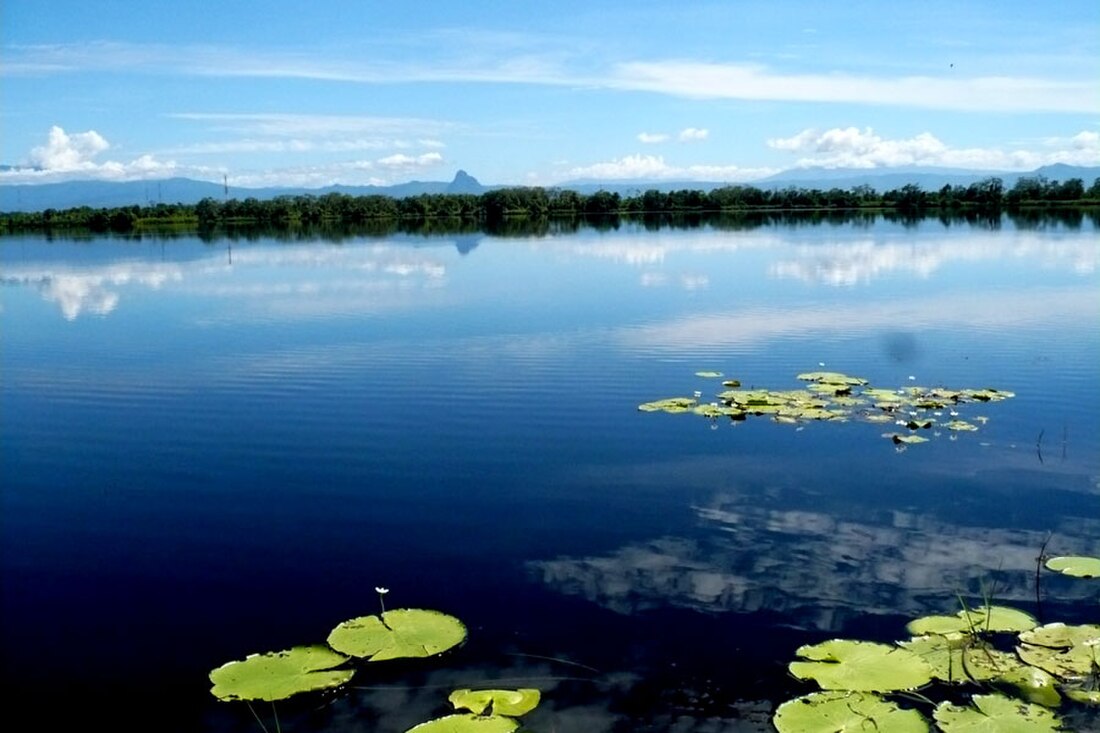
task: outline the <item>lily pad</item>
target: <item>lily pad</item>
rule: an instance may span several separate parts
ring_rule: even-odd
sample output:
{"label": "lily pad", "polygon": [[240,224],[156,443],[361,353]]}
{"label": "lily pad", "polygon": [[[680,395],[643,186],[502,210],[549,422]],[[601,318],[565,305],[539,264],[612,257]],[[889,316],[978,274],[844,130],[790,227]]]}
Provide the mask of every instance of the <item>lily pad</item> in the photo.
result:
{"label": "lily pad", "polygon": [[973,696],[974,706],[961,706],[943,702],[934,709],[934,718],[941,729],[946,733],[1034,733],[1053,732],[1058,730],[1060,722],[1053,712],[1041,706],[1027,703],[998,694]]}
{"label": "lily pad", "polygon": [[906,710],[876,695],[857,692],[828,691],[817,692],[785,702],[779,706],[773,719],[774,725],[780,733],[866,733],[872,731],[895,733],[925,733],[930,729],[927,722],[916,710]]}
{"label": "lily pad", "polygon": [[893,433],[888,433],[883,435],[883,437],[891,439],[895,444],[916,444],[928,442],[928,439],[918,435],[905,435]]}
{"label": "lily pad", "polygon": [[1052,623],[1021,633],[1019,638],[1022,643],[1017,648],[1017,653],[1027,663],[1064,679],[1083,677],[1094,673],[1094,667],[1100,665],[1100,625],[1068,625],[1061,623]]}
{"label": "lily pad", "polygon": [[720,378],[724,376],[722,372],[716,371],[695,371],[695,376],[703,378]]}
{"label": "lily pad", "polygon": [[1100,558],[1085,556],[1062,556],[1049,559],[1046,563],[1047,568],[1069,576],[1089,578],[1100,577]]}
{"label": "lily pad", "polygon": [[692,411],[697,404],[696,400],[691,398],[677,397],[648,402],[639,405],[638,409],[641,411],[650,412],[661,411],[669,413],[686,413]]}
{"label": "lily pad", "polygon": [[948,682],[986,681],[1001,677],[1022,667],[1022,663],[1016,656],[991,648],[984,644],[976,643],[969,637],[950,638],[940,635],[919,636],[900,644],[903,648],[921,657],[931,668],[933,677]]}
{"label": "lily pad", "polygon": [[386,612],[380,616],[366,616],[348,620],[338,625],[330,634],[327,640],[332,649],[354,657],[366,658],[370,661],[380,661],[399,658],[426,657],[441,653],[461,643],[467,636],[466,628],[458,619],[434,610],[414,609],[398,609]]}
{"label": "lily pad", "polygon": [[480,690],[462,689],[453,691],[448,699],[455,708],[469,710],[481,716],[490,706],[492,714],[516,717],[524,715],[534,709],[540,703],[540,690],[530,688],[522,688],[515,690],[506,690],[500,689]]}
{"label": "lily pad", "polygon": [[[1015,694],[1027,701],[1051,708],[1056,708],[1060,706],[1062,701],[1057,685],[1057,679],[1045,670],[1019,662],[1018,667],[994,680],[995,684],[1011,687]],[[1073,697],[1071,692],[1067,690],[1067,696]]]}
{"label": "lily pad", "polygon": [[732,379],[728,380],[722,382],[722,386],[729,388],[738,388],[742,386],[740,380]]}
{"label": "lily pad", "polygon": [[422,723],[410,729],[405,733],[510,733],[519,727],[519,722],[512,718],[500,716],[483,716],[472,714],[454,714]]}
{"label": "lily pad", "polygon": [[953,616],[936,615],[919,618],[909,623],[906,627],[909,632],[915,635],[934,634],[966,634],[986,632],[1015,632],[1024,631],[1034,628],[1038,622],[1031,615],[1017,609],[1001,606],[984,606],[973,609],[963,610]]}
{"label": "lily pad", "polygon": [[797,661],[790,664],[789,669],[793,675],[801,679],[814,679],[823,689],[875,692],[916,689],[932,679],[932,668],[915,653],[893,646],[869,642],[837,639],[798,648],[796,654],[809,661]]}
{"label": "lily pad", "polygon": [[208,677],[214,685],[210,692],[220,700],[250,700],[273,701],[285,699],[299,693],[336,687],[349,681],[355,670],[333,670],[348,658],[323,645],[295,647],[284,651],[250,655],[244,660],[230,662],[211,671]]}
{"label": "lily pad", "polygon": [[1066,687],[1065,692],[1066,696],[1075,701],[1087,704],[1100,705],[1100,690],[1092,689],[1090,690],[1077,687]]}
{"label": "lily pad", "polygon": [[953,420],[945,424],[945,427],[950,430],[957,431],[977,431],[978,427],[965,421],[959,420]]}
{"label": "lily pad", "polygon": [[807,381],[840,385],[864,385],[868,383],[868,380],[857,377],[851,377],[842,373],[821,371],[799,374],[796,378],[803,381]]}

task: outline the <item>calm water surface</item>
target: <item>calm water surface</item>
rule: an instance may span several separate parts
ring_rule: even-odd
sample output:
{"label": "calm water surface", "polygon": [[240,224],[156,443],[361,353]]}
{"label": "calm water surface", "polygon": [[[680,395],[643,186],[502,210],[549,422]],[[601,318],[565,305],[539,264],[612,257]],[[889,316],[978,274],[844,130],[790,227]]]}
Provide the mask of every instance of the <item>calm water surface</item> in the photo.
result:
{"label": "calm water surface", "polygon": [[[1100,554],[1100,250],[1095,223],[1018,228],[1006,218],[998,227],[942,223],[778,224],[741,230],[623,227],[541,237],[413,236],[322,241],[2,238],[2,598],[5,716],[55,728],[105,721],[116,730],[259,730],[246,708],[213,701],[205,675],[211,668],[248,654],[321,641],[339,621],[379,610],[375,586],[388,586],[387,607],[434,607],[461,617],[471,629],[467,645],[440,660],[370,667],[345,695],[280,704],[285,726],[297,731],[400,731],[445,711],[449,689],[497,681],[542,688],[545,701],[528,723],[540,731],[765,731],[776,702],[812,689],[785,674],[797,645],[840,635],[893,640],[913,615],[956,610],[956,592],[977,600],[985,593],[1035,612],[1035,556],[1048,533],[1053,554]],[[717,369],[749,386],[789,389],[820,364],[885,386],[993,387],[1018,393],[1015,399],[967,409],[989,419],[977,433],[943,434],[902,452],[880,435],[890,427],[859,422],[782,425],[758,418],[739,423],[636,411],[641,401],[722,389],[694,372]],[[1045,576],[1042,612],[1048,619],[1095,618],[1096,584]]]}

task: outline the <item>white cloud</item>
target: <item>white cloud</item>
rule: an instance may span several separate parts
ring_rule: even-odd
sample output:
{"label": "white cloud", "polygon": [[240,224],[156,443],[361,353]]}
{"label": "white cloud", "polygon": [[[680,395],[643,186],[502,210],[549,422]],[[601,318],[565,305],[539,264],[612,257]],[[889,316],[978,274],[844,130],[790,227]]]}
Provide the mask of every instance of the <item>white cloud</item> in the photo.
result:
{"label": "white cloud", "polygon": [[686,61],[644,61],[618,64],[600,83],[609,87],[703,99],[734,99],[863,104],[980,111],[1015,111],[1032,113],[1042,111],[1071,112],[1094,114],[1099,111],[1095,98],[1095,83],[1092,79],[1069,80],[1032,77],[974,77],[968,78],[919,76],[887,77],[858,76],[840,73],[788,74],[771,71],[767,67],[751,64],[723,64]]}
{"label": "white cloud", "polygon": [[952,148],[927,131],[906,139],[889,139],[876,134],[872,128],[847,127],[824,130],[806,129],[791,137],[769,139],[766,144],[774,149],[802,155],[797,162],[798,167],[820,166],[830,168],[869,168],[914,165],[1007,170],[1031,170],[1040,166],[1055,163],[1094,165],[1100,160],[1100,134],[1086,130],[1069,138],[1051,138],[1045,141],[1043,150],[1006,150],[995,148]]}
{"label": "white cloud", "polygon": [[[34,147],[27,156],[27,166],[0,171],[0,183],[8,184],[53,182],[77,177],[113,180],[127,180],[165,177],[185,172],[173,161],[162,161],[149,154],[144,154],[128,162],[110,160],[97,163],[96,157],[111,147],[107,140],[95,130],[70,134],[58,125],[51,127],[45,145]],[[189,168],[187,172],[209,175],[211,169]]]}
{"label": "white cloud", "polygon": [[97,155],[110,147],[108,142],[97,132],[93,130],[81,133],[67,134],[60,126],[51,126],[46,145],[33,148],[30,153],[30,161],[34,166],[49,170],[77,170],[94,165],[93,160]]}
{"label": "white cloud", "polygon": [[403,154],[396,154],[382,158],[376,161],[379,166],[389,169],[411,169],[431,167],[439,164],[443,162],[443,156],[437,152],[430,152],[415,156],[411,156]]}
{"label": "white cloud", "polygon": [[678,139],[682,142],[701,141],[707,139],[709,135],[709,130],[690,127],[681,131],[678,136]]}
{"label": "white cloud", "polygon": [[718,181],[746,181],[760,178],[775,173],[776,169],[764,168],[744,168],[734,165],[700,165],[676,166],[666,163],[663,156],[645,155],[629,155],[619,159],[571,168],[562,176],[560,180],[583,179],[626,180],[634,179],[651,180],[688,179]]}
{"label": "white cloud", "polygon": [[250,49],[205,45],[179,46],[95,42],[11,47],[2,70],[4,75],[87,72],[93,70],[137,70],[176,75],[304,79],[365,84],[426,83],[444,82],[526,84],[617,89],[705,99],[733,99],[860,104],[979,111],[1098,113],[1094,78],[1084,72],[1077,78],[1046,78],[1034,76],[874,76],[843,73],[784,73],[759,64],[702,62],[689,60],[634,60],[578,72],[564,63],[574,55],[560,48],[550,48],[540,55],[522,52],[516,47],[498,49],[494,54],[466,54],[475,61],[447,59],[407,62],[335,57],[319,47],[314,52],[260,53]]}
{"label": "white cloud", "polygon": [[637,135],[637,139],[641,142],[647,144],[653,144],[665,142],[669,139],[669,135],[662,133],[654,133],[642,132]]}

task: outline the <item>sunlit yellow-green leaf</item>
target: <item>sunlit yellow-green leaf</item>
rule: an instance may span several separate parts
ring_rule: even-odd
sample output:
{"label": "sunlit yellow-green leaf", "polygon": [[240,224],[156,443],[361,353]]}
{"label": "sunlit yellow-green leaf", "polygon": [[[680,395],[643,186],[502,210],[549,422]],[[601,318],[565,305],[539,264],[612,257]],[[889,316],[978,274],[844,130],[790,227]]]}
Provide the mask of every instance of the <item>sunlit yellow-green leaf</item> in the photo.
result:
{"label": "sunlit yellow-green leaf", "polygon": [[1000,606],[983,606],[973,609],[963,610],[952,616],[942,616],[936,615],[923,617],[910,622],[906,627],[909,632],[915,635],[934,634],[1001,632],[1010,632],[1023,631],[1034,628],[1037,622],[1030,614],[1010,607]]}
{"label": "sunlit yellow-green leaf", "polygon": [[650,412],[660,411],[670,413],[684,413],[691,412],[697,404],[697,400],[691,398],[677,397],[675,398],[670,398],[644,403],[638,406],[639,411]]}
{"label": "sunlit yellow-green leaf", "polygon": [[974,706],[962,706],[944,702],[937,706],[934,712],[934,718],[944,733],[1034,733],[1053,732],[1058,730],[1060,722],[1056,715],[1042,706],[1026,703],[998,694],[973,696]]}
{"label": "sunlit yellow-green leaf", "polygon": [[533,710],[540,703],[540,691],[532,688],[522,688],[514,690],[497,689],[481,690],[462,689],[453,691],[448,699],[455,708],[469,710],[476,714],[481,715],[491,708],[492,714],[519,717]]}
{"label": "sunlit yellow-green leaf", "polygon": [[796,654],[806,660],[793,662],[788,666],[792,674],[801,679],[814,679],[823,689],[877,692],[916,689],[932,679],[932,670],[919,656],[904,649],[888,645],[862,641],[837,639],[799,648]]}
{"label": "sunlit yellow-green leaf", "polygon": [[220,700],[251,700],[272,701],[281,700],[302,692],[333,688],[345,683],[352,678],[354,670],[333,670],[348,658],[323,645],[295,647],[284,651],[250,655],[244,660],[230,662],[211,671],[208,677],[213,684],[211,693]]}
{"label": "sunlit yellow-green leaf", "polygon": [[410,729],[405,733],[510,733],[519,727],[519,722],[512,718],[501,716],[483,716],[472,714],[454,714],[422,723]]}
{"label": "sunlit yellow-green leaf", "polygon": [[1052,623],[1021,633],[1019,637],[1021,644],[1017,646],[1017,653],[1027,663],[1064,679],[1085,677],[1094,673],[1094,669],[1100,665],[1100,625],[1068,625],[1061,623]]}
{"label": "sunlit yellow-green leaf", "polygon": [[1069,576],[1089,578],[1100,577],[1100,558],[1085,556],[1062,556],[1050,558],[1046,563],[1047,568]]}
{"label": "sunlit yellow-green leaf", "polygon": [[951,637],[934,634],[916,637],[899,645],[917,655],[929,665],[935,678],[949,682],[983,681],[1000,677],[1023,666],[1017,656],[994,649],[967,636]]}
{"label": "sunlit yellow-green leaf", "polygon": [[366,616],[348,620],[338,625],[329,635],[328,642],[332,648],[347,655],[377,661],[399,658],[426,657],[441,653],[461,643],[466,637],[466,628],[458,619],[434,610],[416,609],[398,609],[386,612],[380,616]]}
{"label": "sunlit yellow-green leaf", "polygon": [[867,733],[874,730],[883,733],[927,733],[929,727],[927,721],[915,710],[900,708],[896,703],[885,700],[877,695],[861,692],[829,691],[814,693],[785,702],[777,708],[773,722],[779,733]]}

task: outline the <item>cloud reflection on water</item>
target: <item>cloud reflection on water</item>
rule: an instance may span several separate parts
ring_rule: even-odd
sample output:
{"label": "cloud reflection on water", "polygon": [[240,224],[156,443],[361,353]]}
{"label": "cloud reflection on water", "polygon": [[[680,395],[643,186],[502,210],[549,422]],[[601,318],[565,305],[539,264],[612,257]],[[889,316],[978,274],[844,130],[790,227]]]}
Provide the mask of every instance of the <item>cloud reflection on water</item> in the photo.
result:
{"label": "cloud reflection on water", "polygon": [[[967,521],[905,507],[905,500],[885,497],[872,505],[864,501],[843,502],[843,511],[815,507],[814,491],[795,488],[737,489],[721,478],[739,470],[736,461],[719,459],[689,466],[674,462],[632,469],[618,480],[651,485],[683,483],[685,475],[724,486],[690,509],[699,520],[699,531],[688,536],[664,535],[626,544],[605,554],[534,561],[527,564],[532,577],[561,593],[578,596],[625,616],[672,606],[706,613],[767,611],[780,614],[792,627],[837,632],[870,615],[920,615],[932,612],[951,612],[957,607],[956,592],[978,599],[991,580],[997,581],[993,592],[998,602],[1029,604],[1035,600],[1036,555],[1048,536],[1048,530],[988,526],[979,508],[1000,500],[995,487],[1007,481],[1002,474],[976,475],[976,483],[967,484],[975,510]],[[1054,554],[1100,555],[1100,518],[1069,513],[1056,517],[1050,529]],[[1071,500],[1084,506],[1095,500],[1097,489],[1086,477],[1069,474],[1058,477],[1013,469],[1013,475],[1079,495]],[[1087,602],[1090,590],[1082,583],[1058,588],[1057,602]],[[913,474],[908,480],[918,484],[922,477]]]}

